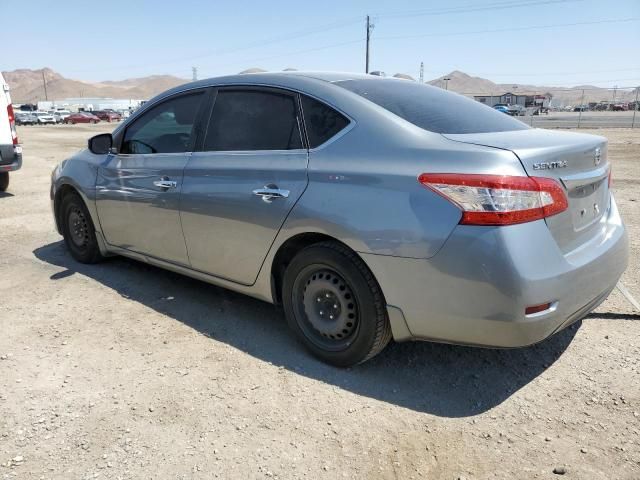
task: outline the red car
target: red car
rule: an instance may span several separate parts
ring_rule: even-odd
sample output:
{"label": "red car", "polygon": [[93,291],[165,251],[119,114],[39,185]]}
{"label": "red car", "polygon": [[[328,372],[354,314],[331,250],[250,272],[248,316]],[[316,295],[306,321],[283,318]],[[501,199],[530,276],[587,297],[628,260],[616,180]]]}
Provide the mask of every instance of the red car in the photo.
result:
{"label": "red car", "polygon": [[122,116],[118,113],[113,111],[108,110],[105,110],[101,111],[97,111],[91,112],[100,119],[109,122],[116,121],[120,121],[122,120]]}
{"label": "red car", "polygon": [[88,112],[79,112],[70,115],[64,119],[64,124],[88,123],[98,123],[100,120],[100,118]]}

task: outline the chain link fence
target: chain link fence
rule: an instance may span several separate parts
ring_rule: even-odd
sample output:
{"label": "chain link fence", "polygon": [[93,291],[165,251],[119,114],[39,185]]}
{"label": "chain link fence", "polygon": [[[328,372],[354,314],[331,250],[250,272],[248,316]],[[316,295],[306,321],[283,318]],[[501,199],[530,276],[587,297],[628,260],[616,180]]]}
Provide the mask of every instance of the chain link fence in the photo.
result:
{"label": "chain link fence", "polygon": [[593,87],[555,88],[543,90],[519,86],[509,90],[490,92],[463,92],[462,94],[513,116],[534,127],[548,128],[640,128],[640,87],[624,87],[602,88]]}

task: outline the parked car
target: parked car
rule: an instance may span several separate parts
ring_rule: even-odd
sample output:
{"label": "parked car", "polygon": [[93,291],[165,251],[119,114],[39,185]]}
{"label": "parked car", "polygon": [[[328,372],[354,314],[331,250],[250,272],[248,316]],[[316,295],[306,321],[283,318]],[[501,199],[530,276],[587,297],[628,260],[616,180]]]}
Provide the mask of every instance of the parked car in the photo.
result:
{"label": "parked car", "polygon": [[112,132],[91,137],[87,149],[57,165],[52,175],[51,197],[56,224],[71,255],[79,262],[94,263],[117,253],[281,305],[287,321],[302,343],[320,359],[337,366],[355,365],[376,355],[393,337],[398,341],[416,339],[495,347],[519,347],[539,342],[584,317],[607,297],[627,266],[628,242],[625,227],[609,187],[610,166],[605,137],[533,128],[461,95],[419,83],[368,75],[294,72],[228,76],[180,86],[155,97]]}
{"label": "parked car", "polygon": [[513,104],[508,106],[508,113],[512,116],[525,116],[526,114],[526,109],[524,106],[517,104]]}
{"label": "parked car", "polygon": [[588,105],[578,105],[573,108],[573,112],[584,112],[589,110],[589,109]]}
{"label": "parked car", "polygon": [[16,125],[34,125],[38,123],[38,118],[33,113],[29,112],[15,112],[15,121]]}
{"label": "parked car", "polygon": [[67,117],[71,115],[71,112],[68,110],[56,110],[58,111],[53,111],[52,114],[54,117],[56,121],[56,123],[64,123],[64,121]]}
{"label": "parked car", "polygon": [[47,112],[39,111],[37,111],[32,113],[32,114],[37,120],[36,124],[41,125],[52,124],[56,124],[56,120],[54,116],[51,114]]}
{"label": "parked car", "polygon": [[65,118],[64,121],[65,124],[90,123],[96,123],[101,122],[99,118],[91,113],[87,112],[78,112],[70,115]]}
{"label": "parked car", "polygon": [[626,111],[629,109],[627,105],[625,104],[615,104],[612,106],[612,110],[615,111]]}
{"label": "parked car", "polygon": [[497,104],[492,107],[497,111],[510,115],[510,113],[508,105],[502,104]]}
{"label": "parked car", "polygon": [[101,120],[109,122],[116,121],[120,121],[122,120],[122,116],[118,113],[114,111],[108,110],[100,110],[102,111],[97,111],[91,112]]}
{"label": "parked car", "polygon": [[0,192],[7,191],[9,184],[9,173],[16,170],[20,169],[22,164],[22,146],[20,145],[15,125],[15,116],[11,100],[9,85],[5,81],[0,71]]}

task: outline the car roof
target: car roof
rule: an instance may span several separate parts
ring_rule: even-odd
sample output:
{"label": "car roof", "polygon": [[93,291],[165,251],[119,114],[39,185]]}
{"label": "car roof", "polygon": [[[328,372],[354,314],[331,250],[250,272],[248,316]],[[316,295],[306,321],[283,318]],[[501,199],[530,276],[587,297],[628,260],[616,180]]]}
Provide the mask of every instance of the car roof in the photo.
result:
{"label": "car roof", "polygon": [[341,81],[361,79],[390,82],[407,82],[408,80],[391,77],[384,77],[360,73],[344,72],[298,71],[284,71],[280,72],[266,72],[246,73],[209,78],[183,84],[166,91],[151,99],[147,103],[152,103],[170,95],[193,89],[229,85],[261,85],[297,89],[303,91],[307,89],[313,90],[313,85],[323,84],[325,85]]}
{"label": "car roof", "polygon": [[212,77],[195,83],[203,82],[211,85],[218,84],[241,82],[242,83],[248,83],[252,81],[263,82],[270,80],[281,82],[284,79],[289,78],[293,79],[306,78],[330,82],[334,82],[354,79],[377,78],[385,78],[381,77],[359,73],[347,72],[321,71],[283,71],[279,72],[264,72],[246,73],[217,77]]}

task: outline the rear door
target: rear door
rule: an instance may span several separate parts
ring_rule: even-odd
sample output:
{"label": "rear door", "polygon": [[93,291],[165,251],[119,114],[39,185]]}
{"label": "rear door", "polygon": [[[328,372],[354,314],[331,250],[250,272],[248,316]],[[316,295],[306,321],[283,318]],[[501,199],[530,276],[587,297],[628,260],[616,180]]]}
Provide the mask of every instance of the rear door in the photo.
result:
{"label": "rear door", "polygon": [[490,133],[444,135],[449,139],[510,150],[517,155],[526,171],[531,176],[552,178],[560,181],[566,192],[569,208],[564,212],[547,218],[546,222],[557,243],[564,253],[570,252],[596,235],[600,231],[599,222],[609,209],[609,197],[608,178],[610,167],[607,155],[607,142],[605,138],[593,135],[538,129],[529,129],[508,132]]}
{"label": "rear door", "polygon": [[195,141],[200,108],[206,103],[208,94],[204,89],[174,96],[149,109],[127,126],[117,155],[108,155],[98,170],[96,189],[96,201],[99,218],[106,240],[109,244],[183,265],[189,265],[187,253],[181,226],[179,211],[184,169],[191,155]]}
{"label": "rear door", "polygon": [[181,218],[191,265],[194,269],[246,285],[254,283],[264,260],[282,224],[307,185],[308,152],[303,143],[298,94],[279,89],[258,87],[225,87],[217,90],[201,150],[192,155],[185,169],[182,197]]}

